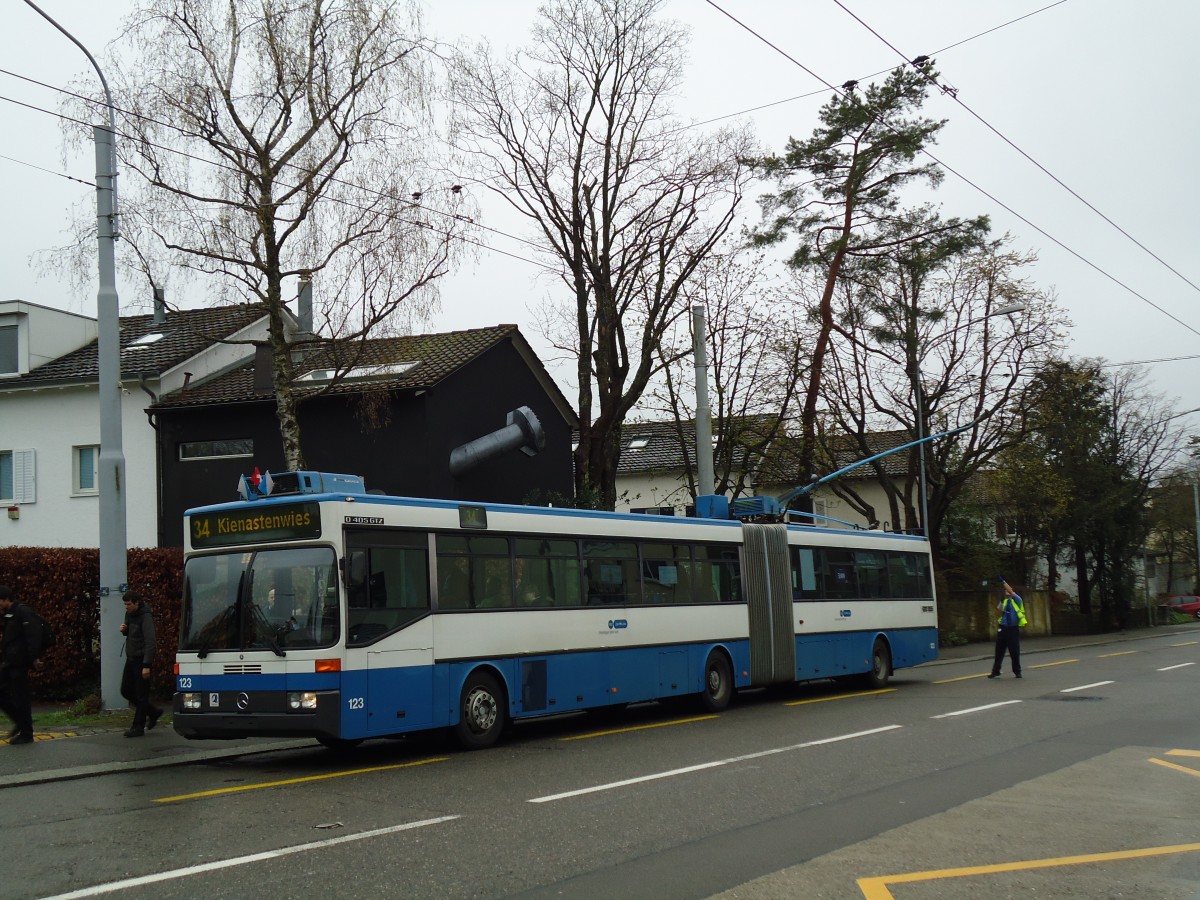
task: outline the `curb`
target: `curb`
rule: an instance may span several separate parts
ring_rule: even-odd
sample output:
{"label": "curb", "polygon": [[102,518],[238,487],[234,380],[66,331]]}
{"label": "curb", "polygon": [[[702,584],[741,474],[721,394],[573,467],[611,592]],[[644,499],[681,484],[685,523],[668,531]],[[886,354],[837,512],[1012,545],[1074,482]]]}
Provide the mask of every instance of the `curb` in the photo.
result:
{"label": "curb", "polygon": [[[1174,634],[1179,635],[1195,634],[1200,630],[1199,626],[1176,626],[1180,630],[1172,632],[1164,632],[1163,628],[1169,628],[1173,626],[1162,626],[1152,629],[1145,629],[1151,633],[1118,632],[1107,635],[1086,635],[1076,642],[1056,643],[1052,646],[1029,645],[1028,640],[1047,641],[1055,640],[1053,635],[1042,638],[1026,639],[1022,641],[1021,655],[1067,651],[1078,648],[1110,645],[1116,643],[1156,639]],[[920,668],[962,662],[993,660],[992,644],[982,644],[989,648],[987,652],[976,655],[946,656],[920,664]]]}
{"label": "curb", "polygon": [[102,774],[109,774],[124,771],[138,771],[179,766],[219,759],[270,753],[314,746],[312,739],[295,739],[278,743],[245,747],[196,751],[186,750],[167,757],[107,762],[68,768],[22,773],[0,777],[0,790],[10,788],[81,779]]}

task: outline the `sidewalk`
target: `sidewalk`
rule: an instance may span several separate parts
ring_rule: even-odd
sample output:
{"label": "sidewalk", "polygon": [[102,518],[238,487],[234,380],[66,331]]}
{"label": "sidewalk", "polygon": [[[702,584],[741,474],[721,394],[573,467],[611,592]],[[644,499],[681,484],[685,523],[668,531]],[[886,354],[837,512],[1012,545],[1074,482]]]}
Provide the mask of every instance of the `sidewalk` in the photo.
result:
{"label": "sidewalk", "polygon": [[[227,741],[189,741],[180,736],[165,722],[141,738],[126,739],[121,729],[105,730],[91,728],[74,730],[66,726],[35,733],[35,744],[10,746],[0,738],[0,789],[84,778],[94,775],[182,765],[246,755],[317,746],[313,739],[243,739]],[[1022,639],[1022,655],[1145,640],[1200,640],[1200,621],[1189,624],[1136,629],[1101,635],[1031,637]],[[993,645],[987,641],[940,649],[938,660],[923,664],[929,666],[976,660],[986,669],[993,657]]]}
{"label": "sidewalk", "polygon": [[[1138,628],[1104,634],[1080,635],[1021,636],[1021,651],[1022,657],[1028,654],[1067,650],[1078,647],[1100,646],[1131,641],[1139,641],[1176,636],[1189,640],[1200,640],[1200,620],[1183,624]],[[939,659],[922,665],[931,666],[967,660],[978,660],[990,663],[994,657],[994,644],[990,641],[971,643],[955,647],[944,647],[939,649]]]}

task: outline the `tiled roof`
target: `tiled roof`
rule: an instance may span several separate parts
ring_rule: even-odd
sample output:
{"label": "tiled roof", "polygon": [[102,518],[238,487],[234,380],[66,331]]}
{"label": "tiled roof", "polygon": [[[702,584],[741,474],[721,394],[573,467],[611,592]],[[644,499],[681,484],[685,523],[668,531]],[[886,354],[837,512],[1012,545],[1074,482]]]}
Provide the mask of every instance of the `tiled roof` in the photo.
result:
{"label": "tiled roof", "polygon": [[[395,374],[384,372],[369,378],[349,378],[331,387],[323,382],[296,382],[300,393],[323,392],[333,394],[359,393],[365,390],[427,389],[502,341],[520,335],[516,325],[498,325],[472,330],[335,343],[313,351],[294,369],[297,380],[312,370],[391,366],[403,363],[415,363],[410,368]],[[270,400],[274,391],[259,392],[255,389],[253,361],[242,366],[164,397],[153,407],[158,409]]]}
{"label": "tiled roof", "polygon": [[[121,364],[122,377],[130,378],[142,373],[159,374],[192,357],[221,339],[226,338],[261,318],[264,314],[261,306],[246,304],[200,309],[170,311],[160,325],[153,322],[153,315],[122,316],[120,320]],[[40,366],[17,379],[6,382],[6,386],[52,383],[70,383],[96,381],[99,377],[98,341],[94,340],[83,347]],[[136,343],[154,334],[162,334],[161,338],[148,343]]]}
{"label": "tiled roof", "polygon": [[[860,460],[902,445],[914,440],[908,431],[899,429],[866,433],[867,453],[861,450],[857,437],[853,435],[825,435],[825,442],[832,447],[833,461],[824,453],[818,453],[817,475],[824,476]],[[776,441],[761,470],[759,480],[765,482],[787,482],[797,477],[796,467],[799,456],[799,439],[795,436],[787,436]],[[879,462],[888,476],[903,477],[909,471],[909,455],[914,450],[901,451],[882,458]],[[847,479],[876,477],[872,466],[863,466],[846,473],[843,477]]]}
{"label": "tiled roof", "polygon": [[[676,422],[676,420],[653,422],[625,422],[621,430],[621,453],[618,465],[618,475],[660,470],[678,470],[684,468],[683,451],[680,445],[679,434],[681,428],[689,464],[695,466],[695,420]],[[769,417],[748,417],[741,421],[745,429],[756,427],[760,419],[765,427]],[[744,464],[745,456],[744,447],[736,447],[735,452],[735,466],[739,467]]]}

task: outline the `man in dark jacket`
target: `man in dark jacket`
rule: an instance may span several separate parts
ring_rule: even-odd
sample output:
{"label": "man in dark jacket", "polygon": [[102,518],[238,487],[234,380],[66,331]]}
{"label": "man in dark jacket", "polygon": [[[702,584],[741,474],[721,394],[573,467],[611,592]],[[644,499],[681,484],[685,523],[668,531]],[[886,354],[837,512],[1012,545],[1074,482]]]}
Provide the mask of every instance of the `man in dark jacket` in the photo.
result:
{"label": "man in dark jacket", "polygon": [[28,744],[33,742],[33,725],[28,673],[31,667],[41,668],[42,638],[41,628],[26,606],[17,602],[8,586],[0,585],[0,614],[3,618],[4,629],[0,667],[0,708],[15,724],[8,736],[10,744]]}
{"label": "man in dark jacket", "polygon": [[126,658],[122,677],[121,694],[135,709],[134,718],[130,728],[124,732],[125,737],[139,737],[144,735],[145,730],[154,728],[163,710],[151,704],[149,695],[153,660],[157,649],[154,623],[150,608],[137,592],[131,590],[124,594],[125,618],[119,629],[126,638],[125,654]]}

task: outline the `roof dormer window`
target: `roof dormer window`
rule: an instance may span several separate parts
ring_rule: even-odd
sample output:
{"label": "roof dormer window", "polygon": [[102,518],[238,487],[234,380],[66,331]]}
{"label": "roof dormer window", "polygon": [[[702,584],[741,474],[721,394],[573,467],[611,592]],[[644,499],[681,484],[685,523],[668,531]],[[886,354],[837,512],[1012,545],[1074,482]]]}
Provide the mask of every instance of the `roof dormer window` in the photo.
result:
{"label": "roof dormer window", "polygon": [[[418,365],[417,361],[388,363],[374,365],[356,366],[346,370],[342,377],[346,381],[356,381],[385,378],[404,374]],[[329,381],[334,378],[336,371],[332,369],[313,369],[295,378],[295,382],[310,382]]]}
{"label": "roof dormer window", "polygon": [[18,340],[18,325],[2,325],[0,329],[0,374],[15,374],[19,371]]}
{"label": "roof dormer window", "polygon": [[163,339],[165,335],[159,332],[145,334],[132,342],[124,349],[132,349],[146,347],[154,344]]}

